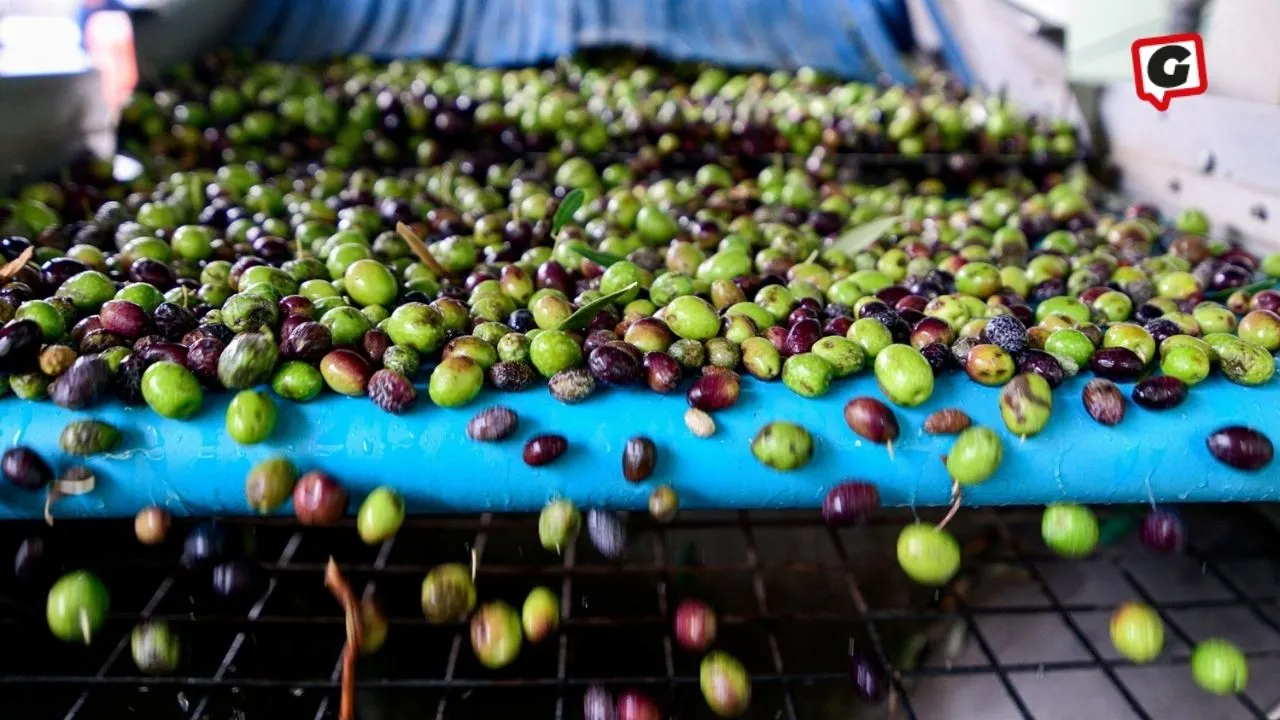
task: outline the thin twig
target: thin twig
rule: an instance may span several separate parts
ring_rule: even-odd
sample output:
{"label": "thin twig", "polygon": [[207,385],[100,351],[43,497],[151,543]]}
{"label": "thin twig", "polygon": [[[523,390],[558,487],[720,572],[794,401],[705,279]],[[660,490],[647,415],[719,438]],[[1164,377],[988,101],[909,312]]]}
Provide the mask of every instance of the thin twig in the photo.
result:
{"label": "thin twig", "polygon": [[396,232],[404,239],[418,259],[440,278],[445,278],[450,275],[433,256],[425,244],[414,232],[409,226],[402,222],[397,222]]}
{"label": "thin twig", "polygon": [[962,495],[959,483],[953,480],[952,491],[952,499],[950,507],[947,513],[937,526],[939,530],[944,529],[958,512],[962,501]]}
{"label": "thin twig", "polygon": [[354,720],[355,672],[355,665],[362,639],[363,631],[360,613],[360,607],[348,582],[339,569],[334,559],[330,557],[325,573],[325,585],[342,605],[345,617],[347,638],[343,651],[343,663],[339,720]]}
{"label": "thin twig", "polygon": [[6,282],[20,271],[33,257],[35,246],[31,245],[26,248],[17,258],[0,267],[0,283]]}

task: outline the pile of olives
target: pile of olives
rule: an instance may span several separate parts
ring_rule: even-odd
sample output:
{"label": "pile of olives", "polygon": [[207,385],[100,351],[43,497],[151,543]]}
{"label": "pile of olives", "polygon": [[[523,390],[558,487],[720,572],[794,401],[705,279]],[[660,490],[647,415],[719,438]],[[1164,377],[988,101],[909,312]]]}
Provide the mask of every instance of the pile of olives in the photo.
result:
{"label": "pile of olives", "polygon": [[[1175,407],[1215,370],[1239,386],[1270,382],[1280,344],[1280,255],[1263,258],[1214,237],[1205,214],[1191,209],[1167,219],[1151,206],[1110,207],[1082,165],[1052,165],[1079,157],[1073,129],[1061,122],[1020,116],[1001,99],[965,92],[940,74],[911,89],[836,82],[815,73],[733,73],[713,67],[560,64],[550,69],[492,70],[405,60],[382,65],[358,57],[315,67],[260,63],[219,52],[138,93],[125,110],[121,146],[145,162],[141,177],[117,182],[100,161],[77,161],[58,182],[32,183],[0,208],[0,393],[80,411],[114,399],[180,421],[200,414],[208,394],[230,392],[225,431],[239,445],[267,443],[276,431],[279,401],[306,403],[326,392],[368,400],[387,413],[405,413],[417,403],[468,407],[485,388],[512,393],[544,382],[555,401],[577,404],[621,385],[686,394],[691,441],[716,433],[715,415],[736,405],[744,382],[776,380],[802,398],[821,397],[847,377],[871,371],[889,405],[914,408],[933,396],[936,376],[954,371],[993,388],[1009,435],[1032,438],[1051,421],[1055,390],[1078,372],[1094,373],[1081,396],[1088,414],[1107,427],[1123,422],[1127,402],[1117,384],[1136,382],[1131,398],[1146,411]],[[291,500],[302,524],[331,524],[346,513],[350,499],[336,478],[273,456],[253,468],[245,482],[248,507],[269,514]],[[1006,450],[1000,433],[950,409],[929,418],[924,431],[956,435],[944,464],[957,493],[994,475]],[[524,611],[490,602],[472,614],[472,639],[485,665],[504,666],[530,641],[555,629],[543,595]],[[960,570],[961,548],[942,524],[907,526],[897,544],[902,569],[919,583],[944,584]],[[572,502],[556,499],[538,522],[542,544],[559,552],[582,526],[606,558],[626,550],[626,516],[590,509],[584,524]],[[748,449],[763,465],[784,473],[805,467],[815,448],[809,429],[779,419],[761,426]],[[1044,541],[1065,557],[1084,557],[1098,542],[1097,522],[1087,508],[1061,504],[1045,511]],[[1232,425],[1207,437],[1207,451],[1226,465],[1253,472],[1271,463],[1272,441],[1255,429]],[[947,157],[945,177],[866,179],[842,159],[849,153]],[[393,487],[380,487],[362,500],[355,524],[364,542],[382,543],[402,527],[406,505]],[[703,662],[703,692],[728,715],[743,711],[746,701],[736,660],[714,652]],[[890,451],[902,429],[888,404],[857,397],[844,410],[850,430]],[[874,484],[855,482],[834,486],[823,511],[833,524],[854,524],[880,504]],[[102,421],[83,419],[63,431],[61,449],[75,457],[110,452],[125,435]],[[60,638],[88,640],[106,602],[53,602],[49,621]],[[32,490],[55,482],[50,464],[27,447],[8,449],[0,468],[8,482]],[[466,432],[474,442],[499,442],[513,435],[518,417],[497,405],[477,413]],[[135,653],[161,669],[177,661],[168,629],[148,626],[134,636]],[[622,454],[623,481],[648,481],[658,460],[653,442],[636,436]],[[1181,524],[1158,508],[1143,526],[1143,540],[1160,553],[1180,546]],[[521,457],[530,467],[553,463],[567,451],[568,439],[549,432],[527,440]],[[1237,687],[1217,646],[1195,664],[1208,688]],[[652,491],[650,512],[665,523],[677,512],[676,491],[661,484]],[[137,522],[144,543],[163,536],[168,520],[149,509]],[[1013,154],[1021,167],[980,174],[973,159]],[[106,597],[91,575],[66,579],[76,598]],[[442,595],[451,617],[471,614],[474,596]]]}

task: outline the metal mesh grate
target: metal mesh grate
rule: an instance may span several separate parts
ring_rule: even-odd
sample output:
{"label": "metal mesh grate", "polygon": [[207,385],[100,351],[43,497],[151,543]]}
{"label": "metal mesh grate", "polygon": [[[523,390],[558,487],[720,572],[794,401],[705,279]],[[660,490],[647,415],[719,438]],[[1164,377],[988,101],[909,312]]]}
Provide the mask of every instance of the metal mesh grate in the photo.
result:
{"label": "metal mesh grate", "polygon": [[[1256,509],[1241,505],[1187,509],[1191,543],[1184,556],[1154,559],[1131,551],[1124,540],[1086,561],[1065,561],[1048,554],[1038,540],[1039,510],[966,510],[951,525],[965,545],[965,573],[943,593],[913,586],[895,566],[892,543],[908,514],[887,511],[860,528],[831,531],[812,513],[687,513],[666,527],[636,516],[626,562],[606,561],[583,538],[561,558],[539,547],[535,516],[412,517],[395,539],[376,548],[360,544],[352,527],[303,528],[281,520],[233,519],[224,523],[261,573],[262,591],[244,605],[231,606],[212,597],[208,573],[185,570],[177,561],[188,524],[175,527],[162,547],[145,548],[133,540],[131,522],[64,520],[51,529],[15,522],[0,527],[0,536],[10,551],[32,533],[45,537],[47,552],[39,581],[19,583],[6,571],[0,606],[0,707],[24,709],[25,720],[123,718],[334,718],[343,632],[340,608],[322,584],[324,562],[334,556],[359,594],[371,582],[391,624],[384,650],[359,662],[358,711],[361,718],[491,718],[521,707],[521,717],[581,717],[581,693],[591,683],[644,689],[678,718],[710,717],[697,684],[698,657],[681,650],[672,640],[670,614],[681,597],[708,599],[721,616],[717,646],[738,656],[753,677],[753,703],[747,717],[799,719],[837,717],[942,718],[920,700],[927,686],[948,682],[977,683],[1007,697],[1011,717],[1044,717],[1043,700],[1028,678],[1101,672],[1123,711],[1141,719],[1168,716],[1134,680],[1138,669],[1118,658],[1106,640],[1105,621],[1120,599],[1140,599],[1158,608],[1167,625],[1166,651],[1155,667],[1180,666],[1185,680],[1190,646],[1204,634],[1195,618],[1228,613],[1246,616],[1260,628],[1243,648],[1256,670],[1280,662],[1280,584],[1272,565],[1279,533]],[[562,631],[538,646],[527,644],[512,667],[487,671],[473,657],[465,625],[428,625],[418,607],[422,577],[437,562],[468,562],[473,549],[479,564],[477,584],[481,600],[504,599],[518,607],[531,587],[543,584],[561,596]],[[79,566],[97,571],[112,591],[112,613],[92,647],[61,644],[50,637],[42,612],[49,579]],[[173,677],[142,677],[132,662],[128,636],[138,617],[166,618],[183,640],[183,665]],[[872,707],[858,699],[848,677],[849,642],[863,643],[894,669],[894,695],[887,705]],[[1022,657],[1003,646],[1009,634],[1042,633],[1043,622],[1057,623],[1077,649],[1066,658]],[[1248,694],[1222,699],[1223,717],[1266,717],[1269,689],[1259,676]],[[1168,572],[1197,575],[1189,595],[1169,585]],[[1084,590],[1105,575],[1115,580],[1114,598]],[[1263,583],[1238,571],[1244,566],[1273,569]],[[1078,562],[1077,583],[1060,571]]]}

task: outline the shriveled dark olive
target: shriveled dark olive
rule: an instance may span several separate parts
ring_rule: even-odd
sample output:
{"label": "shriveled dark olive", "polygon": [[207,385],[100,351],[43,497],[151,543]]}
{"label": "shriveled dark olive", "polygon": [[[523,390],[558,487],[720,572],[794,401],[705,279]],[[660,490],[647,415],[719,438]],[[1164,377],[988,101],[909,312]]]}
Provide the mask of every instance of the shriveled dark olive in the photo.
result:
{"label": "shriveled dark olive", "polygon": [[1273,457],[1273,444],[1267,436],[1254,429],[1242,426],[1230,426],[1218,430],[1209,435],[1206,442],[1209,450],[1220,462],[1235,468],[1245,470],[1258,470],[1268,465]]}
{"label": "shriveled dark olive", "polygon": [[525,362],[497,362],[489,370],[489,381],[497,389],[502,391],[513,392],[524,390],[532,385],[536,377],[536,372],[532,366]]}
{"label": "shriveled dark olive", "polygon": [[1124,396],[1112,381],[1102,378],[1096,378],[1087,383],[1082,393],[1083,402],[1086,410],[1092,418],[1103,425],[1114,426],[1123,420],[1126,408]]}
{"label": "shriveled dark olive", "polygon": [[1171,376],[1156,376],[1138,383],[1133,390],[1132,397],[1137,404],[1145,408],[1153,410],[1161,410],[1173,408],[1180,404],[1185,400],[1188,390],[1186,383],[1179,379]]}
{"label": "shriveled dark olive", "polygon": [[470,419],[465,432],[471,440],[482,442],[494,442],[502,440],[514,433],[518,425],[518,416],[514,410],[503,406],[496,406],[485,409]]}

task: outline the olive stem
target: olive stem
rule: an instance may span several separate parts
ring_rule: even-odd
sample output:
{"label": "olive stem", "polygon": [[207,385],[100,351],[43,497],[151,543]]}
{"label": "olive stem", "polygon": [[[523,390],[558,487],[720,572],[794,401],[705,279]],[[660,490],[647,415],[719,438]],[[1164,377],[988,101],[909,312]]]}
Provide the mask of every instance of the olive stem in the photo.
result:
{"label": "olive stem", "polygon": [[888,440],[886,443],[888,455],[890,460],[893,461],[894,459],[894,446],[892,440]]}
{"label": "olive stem", "polygon": [[92,638],[92,627],[90,621],[89,615],[86,609],[82,607],[79,611],[78,616],[79,623],[83,638],[86,645],[91,644]]}
{"label": "olive stem", "polygon": [[951,504],[947,513],[937,526],[937,529],[941,530],[945,528],[958,512],[962,501],[962,495],[959,483],[953,480]]}
{"label": "olive stem", "polygon": [[49,527],[54,526],[54,519],[52,513],[52,506],[57,498],[58,492],[56,484],[51,484],[47,490],[43,515],[44,519]]}

